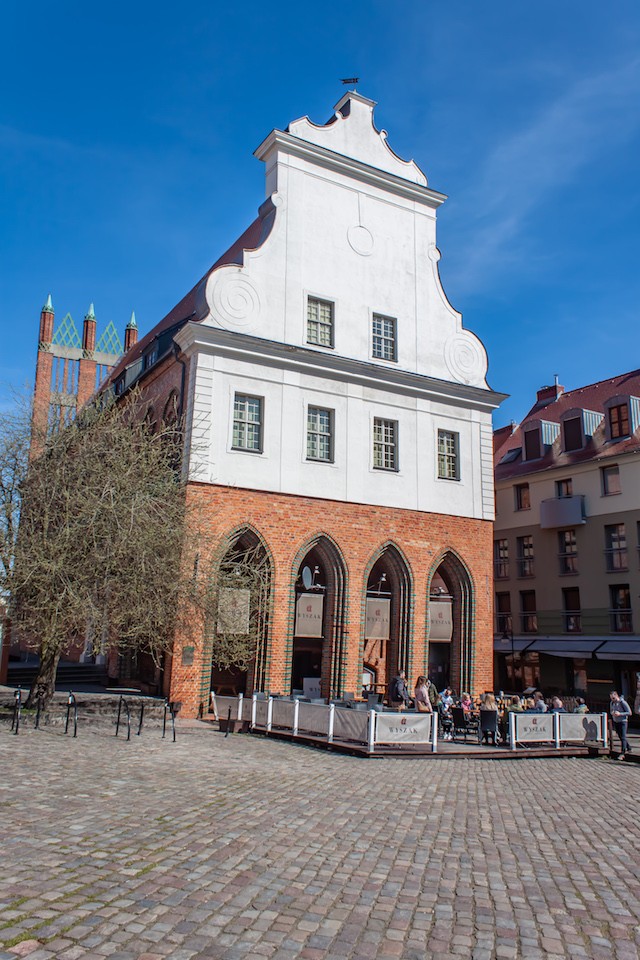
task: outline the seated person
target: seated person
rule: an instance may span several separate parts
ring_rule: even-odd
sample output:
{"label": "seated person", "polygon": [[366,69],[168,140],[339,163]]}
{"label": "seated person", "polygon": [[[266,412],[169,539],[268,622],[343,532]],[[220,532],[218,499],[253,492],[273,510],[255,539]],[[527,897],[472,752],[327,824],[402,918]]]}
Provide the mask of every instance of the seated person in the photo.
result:
{"label": "seated person", "polygon": [[440,722],[443,735],[443,740],[448,741],[453,741],[453,731],[454,727],[453,720],[450,710],[450,707],[444,704],[439,705]]}
{"label": "seated person", "polygon": [[460,701],[460,705],[465,712],[468,713],[472,711],[473,706],[471,698],[469,694],[463,692]]}
{"label": "seated person", "polygon": [[589,709],[583,697],[576,697],[576,704],[573,711],[576,714],[584,714],[589,712]]}
{"label": "seated person", "polygon": [[[498,708],[496,699],[493,693],[487,693],[483,696],[480,708],[480,714],[482,718],[483,712],[491,712],[498,713]],[[482,742],[489,744],[489,737],[494,746],[496,743],[496,733],[494,732],[485,731],[482,735]]]}

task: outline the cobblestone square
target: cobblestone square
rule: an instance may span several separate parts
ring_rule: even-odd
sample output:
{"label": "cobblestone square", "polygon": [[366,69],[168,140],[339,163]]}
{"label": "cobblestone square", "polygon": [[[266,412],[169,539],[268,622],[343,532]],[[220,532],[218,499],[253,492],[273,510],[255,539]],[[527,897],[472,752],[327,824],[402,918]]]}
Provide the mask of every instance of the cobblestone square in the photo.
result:
{"label": "cobblestone square", "polygon": [[242,960],[247,957],[280,960],[423,960],[430,957],[481,960],[517,958],[638,958],[640,950],[640,765],[620,764],[607,759],[446,760],[428,758],[363,760],[247,735],[228,737],[192,726],[180,731],[175,745],[151,728],[128,743],[103,729],[81,730],[76,741],[56,729],[22,730],[17,738],[1,727],[2,789],[0,959],[61,960]]}

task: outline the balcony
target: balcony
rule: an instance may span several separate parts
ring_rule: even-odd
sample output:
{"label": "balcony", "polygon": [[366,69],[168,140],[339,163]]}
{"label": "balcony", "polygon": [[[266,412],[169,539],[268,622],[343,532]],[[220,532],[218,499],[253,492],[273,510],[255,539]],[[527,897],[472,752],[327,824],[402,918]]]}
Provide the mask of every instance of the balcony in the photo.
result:
{"label": "balcony", "polygon": [[568,527],[572,527],[586,523],[585,498],[582,494],[573,496],[543,500],[540,505],[540,529],[550,529]]}
{"label": "balcony", "polygon": [[604,550],[606,563],[606,568],[607,572],[615,572],[628,570],[628,554],[626,546],[619,548],[612,548]]}
{"label": "balcony", "polygon": [[517,563],[517,574],[518,578],[529,578],[535,576],[534,565],[534,558],[518,558]]}

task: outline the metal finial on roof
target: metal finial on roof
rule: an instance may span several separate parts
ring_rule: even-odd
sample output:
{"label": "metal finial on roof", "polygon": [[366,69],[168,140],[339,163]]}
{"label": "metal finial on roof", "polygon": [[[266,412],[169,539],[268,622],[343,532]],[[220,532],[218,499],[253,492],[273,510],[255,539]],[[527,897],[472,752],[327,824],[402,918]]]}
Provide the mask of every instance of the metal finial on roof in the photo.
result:
{"label": "metal finial on roof", "polygon": [[53,313],[54,311],[53,307],[51,294],[49,293],[45,304],[43,308],[43,312]]}
{"label": "metal finial on roof", "polygon": [[137,329],[137,324],[134,311],[132,311],[130,319],[127,325],[126,329]]}
{"label": "metal finial on roof", "polygon": [[89,308],[87,315],[86,313],[85,319],[91,320],[95,320],[96,319],[94,310],[94,306],[93,302],[91,302]]}

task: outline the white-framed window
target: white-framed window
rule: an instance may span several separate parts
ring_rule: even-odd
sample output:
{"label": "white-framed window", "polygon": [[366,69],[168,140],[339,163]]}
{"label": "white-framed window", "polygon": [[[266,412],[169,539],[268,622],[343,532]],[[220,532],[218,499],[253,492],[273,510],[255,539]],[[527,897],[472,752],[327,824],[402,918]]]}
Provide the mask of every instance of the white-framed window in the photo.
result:
{"label": "white-framed window", "polygon": [[605,496],[615,495],[621,493],[621,487],[619,469],[618,464],[601,467],[602,495]]}
{"label": "white-framed window", "polygon": [[233,426],[233,438],[232,443],[233,449],[262,453],[263,403],[263,398],[236,393],[234,399]]}
{"label": "white-framed window", "polygon": [[309,296],[307,300],[307,343],[328,347],[334,347],[334,303]]}
{"label": "white-framed window", "polygon": [[372,321],[372,356],[377,359],[381,359],[389,361],[397,361],[396,319],[373,313]]}
{"label": "white-framed window", "polygon": [[307,410],[307,459],[316,461],[333,462],[333,410],[310,405]]}
{"label": "white-framed window", "polygon": [[438,478],[442,479],[459,480],[459,433],[450,431],[438,429]]}
{"label": "white-framed window", "polygon": [[398,467],[398,425],[397,421],[380,418],[374,418],[373,425],[373,468],[378,469],[397,471]]}

